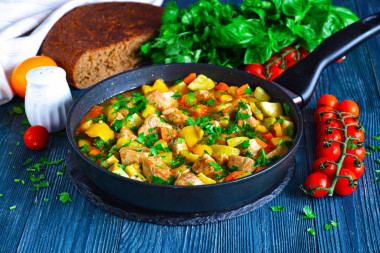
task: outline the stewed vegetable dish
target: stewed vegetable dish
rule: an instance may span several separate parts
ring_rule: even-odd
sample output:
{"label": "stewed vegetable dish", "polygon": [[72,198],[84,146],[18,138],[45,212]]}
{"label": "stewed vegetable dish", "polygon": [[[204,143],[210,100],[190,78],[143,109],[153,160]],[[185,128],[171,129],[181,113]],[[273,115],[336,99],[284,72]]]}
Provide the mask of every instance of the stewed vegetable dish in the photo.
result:
{"label": "stewed vegetable dish", "polygon": [[271,97],[262,87],[252,89],[247,83],[239,87],[221,82],[215,82],[204,75],[192,73],[170,86],[161,80],[156,80],[153,85],[143,85],[140,89],[122,93],[92,108],[81,121],[76,132],[76,142],[83,153],[90,159],[109,171],[130,179],[152,183],[182,186],[191,186],[220,183],[237,179],[259,172],[285,154],[294,140],[295,127],[289,115],[289,107],[286,103],[270,102]]}

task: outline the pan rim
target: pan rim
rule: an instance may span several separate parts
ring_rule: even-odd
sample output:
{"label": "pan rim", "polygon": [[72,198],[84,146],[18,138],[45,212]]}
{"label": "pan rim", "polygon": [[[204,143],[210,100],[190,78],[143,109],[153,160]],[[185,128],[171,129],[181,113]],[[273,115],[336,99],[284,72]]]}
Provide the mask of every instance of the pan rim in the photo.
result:
{"label": "pan rim", "polygon": [[[129,70],[122,72],[107,78],[97,83],[85,91],[73,102],[67,115],[66,130],[70,145],[77,155],[78,155],[93,167],[100,171],[127,183],[140,185],[152,188],[175,190],[200,190],[212,188],[216,188],[229,185],[238,184],[244,181],[252,180],[268,173],[290,157],[289,156],[298,149],[303,133],[303,117],[300,108],[295,104],[290,96],[281,89],[278,85],[262,79],[239,69],[233,69],[217,65],[201,63],[174,63],[170,64],[155,64]],[[124,177],[111,172],[102,167],[91,160],[81,152],[75,141],[75,135],[72,134],[70,130],[70,125],[73,112],[79,102],[93,90],[121,75],[132,74],[135,72],[141,71],[148,68],[168,68],[185,65],[195,65],[214,68],[222,70],[236,71],[244,75],[249,75],[253,82],[257,81],[261,82],[265,81],[269,84],[272,84],[273,88],[279,91],[283,97],[292,103],[288,106],[295,108],[298,121],[296,137],[293,144],[285,154],[265,169],[261,171],[248,176],[231,181],[213,184],[189,186],[181,186],[157,184],[139,181]],[[144,84],[136,84],[138,85],[131,88],[120,93],[140,87]],[[103,102],[100,101],[98,104]]]}

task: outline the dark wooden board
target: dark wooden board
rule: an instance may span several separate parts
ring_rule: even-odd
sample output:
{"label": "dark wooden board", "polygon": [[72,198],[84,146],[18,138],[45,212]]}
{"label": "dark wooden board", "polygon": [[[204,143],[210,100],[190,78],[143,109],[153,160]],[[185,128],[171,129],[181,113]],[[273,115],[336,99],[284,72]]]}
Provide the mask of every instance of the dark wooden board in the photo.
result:
{"label": "dark wooden board", "polygon": [[[56,174],[63,166],[49,166],[44,173],[50,184],[50,188],[42,189],[36,193],[30,192],[31,182],[25,178],[27,173],[22,165],[28,158],[34,158],[34,163],[41,157],[46,157],[50,160],[58,160],[65,157],[68,144],[65,137],[51,136],[52,140],[45,150],[36,152],[28,150],[22,143],[22,136],[19,132],[27,128],[21,124],[26,115],[10,115],[8,112],[12,107],[23,103],[22,99],[16,98],[10,103],[0,106],[0,142],[2,146],[0,157],[0,196],[0,252],[189,252],[245,252],[249,251],[262,252],[379,252],[380,246],[377,236],[380,232],[379,185],[375,184],[376,169],[380,169],[380,165],[374,161],[380,157],[379,152],[372,152],[365,160],[366,171],[355,194],[345,197],[336,196],[332,198],[312,199],[303,194],[299,187],[305,181],[315,157],[315,131],[312,116],[315,109],[317,96],[328,93],[334,94],[339,100],[352,99],[357,102],[361,110],[362,122],[367,132],[367,144],[380,144],[369,137],[380,133],[380,122],[379,118],[380,100],[379,84],[380,76],[380,38],[377,36],[348,55],[346,60],[339,64],[332,65],[322,73],[314,98],[303,111],[305,127],[305,134],[296,157],[297,165],[295,176],[281,195],[265,206],[239,218],[207,225],[174,227],[156,225],[125,220],[107,213],[95,207],[77,192],[66,175],[60,176]],[[334,5],[349,7],[361,17],[380,11],[380,4],[378,0],[333,0]],[[307,220],[302,217],[302,210],[305,205],[309,205],[317,215],[315,219]],[[73,203],[62,204],[57,195],[62,192],[69,192]],[[272,213],[269,206],[286,205],[285,211]],[[327,231],[323,227],[331,221],[339,222],[339,226]],[[178,1],[178,6],[183,7],[194,1]],[[317,236],[312,236],[307,232],[307,228],[314,228]],[[16,183],[13,179],[24,179],[26,184]],[[73,91],[74,96],[78,96],[81,91]],[[49,198],[49,203],[44,203],[43,198]],[[18,206],[13,210],[8,209],[13,205]]]}

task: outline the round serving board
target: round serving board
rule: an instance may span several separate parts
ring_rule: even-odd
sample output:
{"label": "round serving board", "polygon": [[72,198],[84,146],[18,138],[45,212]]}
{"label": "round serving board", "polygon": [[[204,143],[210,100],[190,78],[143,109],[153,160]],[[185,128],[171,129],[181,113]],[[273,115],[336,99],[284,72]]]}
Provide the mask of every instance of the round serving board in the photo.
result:
{"label": "round serving board", "polygon": [[163,212],[146,209],[131,205],[112,196],[99,188],[90,180],[79,166],[74,156],[73,152],[69,149],[67,159],[67,170],[70,178],[74,185],[81,194],[94,205],[112,214],[129,220],[153,223],[161,225],[194,225],[210,223],[235,218],[248,213],[264,205],[280,194],[292,178],[296,164],[293,162],[284,181],[276,188],[272,189],[265,193],[258,199],[252,202],[247,203],[231,208],[212,212],[198,213],[175,213]]}

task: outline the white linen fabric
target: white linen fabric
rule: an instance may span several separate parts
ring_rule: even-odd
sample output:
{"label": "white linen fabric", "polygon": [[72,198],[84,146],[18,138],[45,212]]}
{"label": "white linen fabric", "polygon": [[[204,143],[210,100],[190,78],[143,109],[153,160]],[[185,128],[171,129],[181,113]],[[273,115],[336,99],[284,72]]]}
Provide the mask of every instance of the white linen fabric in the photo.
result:
{"label": "white linen fabric", "polygon": [[[46,35],[53,25],[66,13],[76,7],[87,4],[105,2],[137,2],[146,3],[158,6],[162,6],[163,0],[2,0],[0,3],[0,105],[8,102],[13,98],[14,94],[9,85],[10,77],[14,68],[25,59],[32,57],[36,55]],[[33,30],[28,36],[21,36]]]}

